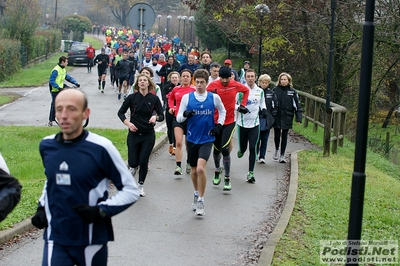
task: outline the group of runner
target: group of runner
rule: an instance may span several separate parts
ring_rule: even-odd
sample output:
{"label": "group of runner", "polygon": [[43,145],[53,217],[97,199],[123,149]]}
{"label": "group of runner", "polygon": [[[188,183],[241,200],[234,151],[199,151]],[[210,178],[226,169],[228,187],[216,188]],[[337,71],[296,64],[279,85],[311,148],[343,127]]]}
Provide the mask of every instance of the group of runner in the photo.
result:
{"label": "group of runner", "polygon": [[[186,173],[191,175],[195,192],[192,206],[198,215],[204,215],[204,206],[205,164],[211,154],[211,150],[201,148],[207,143],[207,147],[212,147],[213,160],[215,169],[212,184],[219,185],[223,180],[223,191],[232,190],[231,171],[231,153],[233,146],[232,139],[237,128],[238,146],[237,158],[242,158],[246,151],[249,150],[247,182],[254,183],[256,179],[254,174],[255,162],[265,164],[265,157],[270,129],[274,126],[274,135],[275,151],[272,158],[284,164],[288,132],[292,125],[294,114],[297,122],[301,122],[301,106],[296,92],[293,88],[291,75],[284,73],[280,74],[276,88],[269,90],[270,77],[265,74],[258,77],[255,70],[250,67],[250,61],[245,61],[241,70],[237,73],[232,67],[232,60],[226,59],[222,67],[218,62],[213,62],[211,52],[205,51],[199,56],[189,52],[188,62],[180,62],[176,59],[183,51],[177,47],[176,54],[167,56],[156,50],[143,50],[145,57],[140,63],[134,50],[127,51],[122,48],[110,48],[108,55],[105,45],[94,60],[98,67],[98,89],[104,93],[106,68],[110,69],[112,86],[117,83],[118,99],[121,99],[121,91],[123,87],[123,99],[140,90],[138,79],[143,74],[149,77],[148,92],[158,96],[159,103],[154,101],[145,111],[148,123],[152,124],[165,118],[169,143],[168,152],[175,157],[174,175],[182,175],[184,167]],[[136,152],[129,151],[129,166],[134,175],[140,168],[139,181],[141,196],[145,196],[143,187],[149,164],[149,151],[145,149],[146,159],[132,159],[133,154],[138,158],[144,157]],[[145,97],[131,101],[130,105],[123,104],[118,114],[120,118],[128,127],[144,120],[132,120],[140,109]],[[195,102],[211,101],[215,108],[203,110]],[[138,143],[128,138],[128,149],[138,149]],[[204,116],[205,123],[189,126],[190,122]],[[135,125],[135,132],[130,132],[131,137],[150,132],[143,132]],[[151,148],[154,144],[153,135],[150,139],[142,137],[144,142],[149,141]],[[125,114],[130,109],[131,121],[125,119]],[[211,114],[214,122],[207,126]],[[186,167],[182,166],[182,160],[186,156]],[[207,97],[211,93],[215,95],[212,99]],[[193,105],[198,109],[187,109]],[[162,105],[162,114],[158,105]],[[203,202],[198,206],[197,201]],[[219,102],[223,105],[220,109]]]}

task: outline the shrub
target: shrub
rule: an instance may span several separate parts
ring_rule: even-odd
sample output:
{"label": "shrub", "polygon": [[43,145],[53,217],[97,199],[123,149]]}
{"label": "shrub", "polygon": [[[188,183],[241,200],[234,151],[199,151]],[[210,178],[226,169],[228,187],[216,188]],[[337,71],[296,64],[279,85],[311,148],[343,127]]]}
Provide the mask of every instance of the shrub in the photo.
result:
{"label": "shrub", "polygon": [[7,39],[3,39],[0,43],[0,82],[3,81],[10,75],[21,69],[20,52],[21,47],[21,43],[20,42],[16,40]]}

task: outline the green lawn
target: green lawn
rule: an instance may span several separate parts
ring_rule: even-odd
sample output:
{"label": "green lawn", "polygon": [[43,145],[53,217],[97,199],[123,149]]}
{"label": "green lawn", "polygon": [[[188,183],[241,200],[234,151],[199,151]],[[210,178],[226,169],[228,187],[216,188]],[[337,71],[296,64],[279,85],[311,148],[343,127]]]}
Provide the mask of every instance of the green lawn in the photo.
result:
{"label": "green lawn", "polygon": [[[299,179],[297,200],[287,228],[275,251],[273,265],[320,265],[320,258],[319,254],[320,240],[347,240],[350,194],[354,160],[354,144],[346,140],[345,147],[339,149],[338,154],[323,158],[321,150],[303,151],[298,154],[299,170]],[[362,233],[362,239],[369,240],[400,240],[400,167],[389,162],[383,157],[368,150],[366,172],[366,183]],[[295,130],[307,137],[315,139],[317,144],[322,145],[322,129],[317,134],[311,132],[311,128],[305,129],[301,126],[296,126]]]}

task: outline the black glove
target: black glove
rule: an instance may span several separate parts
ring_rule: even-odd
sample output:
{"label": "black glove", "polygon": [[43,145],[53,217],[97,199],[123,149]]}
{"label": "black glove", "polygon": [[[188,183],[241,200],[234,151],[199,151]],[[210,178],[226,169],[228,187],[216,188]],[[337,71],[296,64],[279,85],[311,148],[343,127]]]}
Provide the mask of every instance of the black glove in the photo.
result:
{"label": "black glove", "polygon": [[36,227],[40,229],[42,229],[46,227],[48,227],[48,223],[45,212],[45,208],[41,206],[39,206],[35,214],[31,219],[31,223]]}
{"label": "black glove", "polygon": [[247,108],[242,105],[240,105],[237,109],[238,112],[245,114],[250,112]]}
{"label": "black glove", "polygon": [[214,136],[218,135],[221,131],[222,130],[222,126],[221,124],[217,124],[214,128],[210,130],[210,134],[213,136]]}
{"label": "black glove", "polygon": [[80,84],[78,83],[74,85],[78,88],[80,88]]}
{"label": "black glove", "polygon": [[183,116],[187,118],[188,118],[192,117],[195,113],[195,111],[193,110],[187,110],[183,112]]}
{"label": "black glove", "polygon": [[72,207],[74,211],[78,214],[85,223],[89,224],[102,219],[102,217],[100,214],[100,208],[97,206],[90,206],[87,204],[80,204]]}
{"label": "black glove", "polygon": [[266,109],[262,109],[261,112],[261,117],[263,118],[267,118],[268,116],[268,111]]}

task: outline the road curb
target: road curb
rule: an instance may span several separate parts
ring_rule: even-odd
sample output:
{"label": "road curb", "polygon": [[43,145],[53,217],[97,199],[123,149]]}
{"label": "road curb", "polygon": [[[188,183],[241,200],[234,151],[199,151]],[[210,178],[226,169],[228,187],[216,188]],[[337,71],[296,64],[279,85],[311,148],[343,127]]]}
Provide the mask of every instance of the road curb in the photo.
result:
{"label": "road curb", "polygon": [[[34,227],[31,223],[31,217],[29,217],[21,222],[13,225],[13,227],[9,229],[0,231],[0,244],[2,244],[6,242],[14,237],[23,233],[27,231],[32,228]],[[166,133],[165,133],[157,139],[152,151],[153,154],[155,152],[160,148],[167,142],[168,138]]]}
{"label": "road curb", "polygon": [[274,229],[274,231],[270,234],[268,239],[264,246],[259,259],[257,265],[263,266],[267,266],[271,265],[275,249],[289,222],[295,203],[297,195],[298,183],[298,160],[297,153],[300,151],[296,151],[291,154],[290,163],[291,161],[290,180],[289,189],[284,209],[277,224]]}

